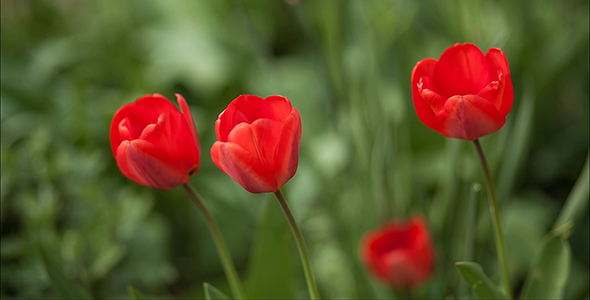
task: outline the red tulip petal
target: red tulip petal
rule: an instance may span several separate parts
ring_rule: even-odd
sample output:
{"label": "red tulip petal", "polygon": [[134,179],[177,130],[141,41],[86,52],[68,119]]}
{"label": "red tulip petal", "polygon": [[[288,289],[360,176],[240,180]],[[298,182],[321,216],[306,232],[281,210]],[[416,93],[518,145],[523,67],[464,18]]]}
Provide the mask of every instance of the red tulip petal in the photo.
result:
{"label": "red tulip petal", "polygon": [[119,124],[118,129],[119,127],[119,137],[123,140],[133,140],[136,135],[133,131],[132,133],[133,128],[128,118],[124,118]]}
{"label": "red tulip petal", "polygon": [[497,48],[490,48],[486,54],[486,58],[488,65],[489,69],[489,73],[492,80],[498,80],[497,76],[499,73],[498,71],[505,75],[510,75],[510,71],[508,62],[505,55],[501,49]]}
{"label": "red tulip petal", "polygon": [[365,247],[363,253],[363,258],[368,264],[372,265],[372,267],[384,280],[388,280],[388,275],[382,267],[382,257],[389,252],[395,249],[404,249],[412,246],[412,241],[413,237],[409,231],[409,223],[398,221],[393,221],[376,230],[368,232],[364,237],[362,243]]}
{"label": "red tulip petal", "polygon": [[436,64],[434,71],[434,78],[441,90],[440,93],[443,97],[448,98],[452,96],[459,95],[477,94],[482,89],[491,81],[488,68],[488,64],[485,57],[478,47],[468,43],[463,44],[457,44],[445,50]]}
{"label": "red tulip petal", "polygon": [[128,127],[129,131],[133,134],[132,138],[136,139],[147,125],[156,123],[158,118],[164,111],[170,110],[179,111],[176,107],[161,95],[156,94],[154,95],[145,95],[138,99],[134,103],[130,103],[123,106],[116,112],[111,123],[110,133],[111,147],[114,154],[117,152],[117,148],[124,139],[120,137],[119,129],[118,127],[120,123],[124,118],[128,118],[130,126]]}
{"label": "red tulip petal", "polygon": [[431,241],[430,236],[424,233],[429,231],[427,223],[422,216],[415,216],[409,219],[410,229],[412,232],[413,237],[412,242],[412,248],[416,250],[412,254],[419,258],[415,260],[424,272],[424,276],[426,276],[432,272],[434,267],[435,251]]}
{"label": "red tulip petal", "polygon": [[277,188],[281,188],[284,184],[294,176],[297,170],[298,164],[298,158],[301,136],[301,120],[297,109],[292,109],[292,113],[286,119],[281,131],[275,158],[274,175],[277,182]]}
{"label": "red tulip petal", "polygon": [[[132,102],[121,107],[115,114],[111,122],[110,131],[110,138],[112,154],[116,156],[118,146],[125,140],[131,140],[137,137],[132,135],[133,127],[129,120],[129,119],[125,113],[129,110],[124,108],[134,105]],[[121,126],[127,127],[125,128],[127,129],[121,130]],[[124,119],[127,119],[127,121],[123,122]],[[124,136],[121,135],[124,134]],[[128,136],[131,135],[131,137]]]}
{"label": "red tulip petal", "polygon": [[424,279],[424,271],[415,263],[417,263],[416,259],[409,250],[391,251],[387,253],[382,257],[381,257],[379,265],[381,273],[385,274],[390,283],[395,286],[407,289],[411,289],[418,283]]}
{"label": "red tulip petal", "polygon": [[363,238],[361,242],[361,258],[369,268],[373,274],[383,281],[396,288],[408,290],[425,281],[432,274],[433,270],[435,255],[433,246],[425,219],[419,216],[415,216],[405,221],[393,221],[376,230],[368,232]]}
{"label": "red tulip petal", "polygon": [[165,111],[158,119],[156,124],[151,124],[146,127],[139,138],[140,139],[157,146],[168,153],[174,161],[182,164],[185,168],[185,172],[194,171],[199,164],[199,155],[192,134],[184,117],[179,111]]}
{"label": "red tulip petal", "polygon": [[486,58],[489,68],[490,75],[493,80],[499,80],[498,75],[499,77],[500,72],[504,77],[504,88],[501,101],[498,109],[505,117],[511,109],[513,102],[513,88],[511,80],[509,67],[508,62],[504,54],[501,49],[495,48],[490,48],[486,54]]}
{"label": "red tulip petal", "polygon": [[425,87],[427,85],[423,81],[423,79],[427,79],[430,77],[422,77],[418,85],[418,88],[421,98],[429,104],[432,110],[435,114],[439,111],[443,109],[446,99],[439,94]]}
{"label": "red tulip petal", "polygon": [[280,122],[284,122],[287,117],[291,114],[292,106],[290,101],[286,97],[278,96],[270,96],[261,101],[251,114],[250,119],[251,123],[255,120],[263,118],[275,120]]}
{"label": "red tulip petal", "polygon": [[[156,98],[162,98],[160,99],[168,100],[167,98],[162,95],[158,93],[154,93],[151,97]],[[149,95],[145,95],[147,96],[151,96]]]}
{"label": "red tulip petal", "polygon": [[[418,86],[422,78],[432,76],[434,73],[434,69],[436,64],[436,60],[432,59],[424,59],[416,64],[412,72],[412,96],[417,115],[422,122],[429,127],[433,128],[435,125],[435,114],[432,109],[430,105],[427,101],[423,99],[420,93]],[[438,87],[435,88],[436,84],[435,83],[429,89],[438,92]],[[426,80],[429,84],[433,83],[431,80]]]}
{"label": "red tulip petal", "polygon": [[418,234],[422,232],[427,232],[429,231],[426,220],[420,215],[415,215],[408,219],[407,223],[409,228],[408,230],[411,231],[413,236],[422,238],[412,238],[412,242],[415,246],[420,245],[420,246],[429,242],[428,236]]}
{"label": "red tulip petal", "polygon": [[[215,121],[215,131],[217,139],[221,141],[220,134],[220,126],[221,122],[219,118]],[[226,138],[223,140],[226,141]]]}
{"label": "red tulip petal", "polygon": [[387,280],[386,275],[382,271],[382,270],[379,266],[380,261],[379,260],[380,254],[375,251],[375,244],[378,243],[381,237],[381,233],[376,231],[368,231],[363,237],[361,241],[361,246],[360,253],[361,259],[371,270],[374,273],[385,280]]}
{"label": "red tulip petal", "polygon": [[502,115],[506,116],[510,111],[512,107],[513,103],[513,99],[514,95],[513,88],[511,80],[510,75],[506,75],[504,80],[505,80],[504,88],[501,102],[499,110]]}
{"label": "red tulip petal", "polygon": [[187,183],[189,179],[188,175],[184,166],[175,162],[173,158],[165,151],[154,145],[142,140],[134,140],[132,141],[124,141],[118,146],[116,158],[119,167],[123,174],[137,183],[148,186],[167,190],[181,184]]}
{"label": "red tulip petal", "polygon": [[250,122],[248,116],[242,111],[230,105],[229,107],[220,114],[216,123],[216,132],[218,140],[223,142],[227,142],[228,136],[235,126],[242,123],[249,124]]}
{"label": "red tulip petal", "polygon": [[241,123],[234,128],[228,137],[228,142],[238,144],[245,150],[257,157],[262,165],[267,170],[269,174],[273,174],[275,162],[275,155],[283,124],[277,121],[266,119],[260,119],[251,124]]}
{"label": "red tulip petal", "polygon": [[413,238],[409,230],[409,225],[405,222],[398,222],[394,221],[387,224],[380,229],[381,234],[380,239],[375,242],[372,246],[373,250],[378,257],[388,252],[392,249],[409,247]]}
{"label": "red tulip petal", "polygon": [[463,96],[454,96],[448,99],[445,105],[445,109],[436,115],[437,129],[440,133],[448,137],[463,139],[471,141],[494,132],[501,128],[505,122],[505,118],[490,102],[485,99],[475,95],[467,95]]}
{"label": "red tulip petal", "polygon": [[493,81],[489,84],[476,95],[487,100],[494,105],[495,108],[499,111],[503,94],[504,88],[504,77],[500,73],[500,81]]}
{"label": "red tulip petal", "polygon": [[221,113],[218,118],[220,124],[216,124],[216,132],[218,140],[225,142],[229,134],[235,126],[243,122],[248,123],[254,121],[251,117],[254,110],[263,99],[253,95],[240,95],[229,104],[226,110]]}
{"label": "red tulip petal", "polygon": [[[281,135],[283,124],[277,121],[269,119],[258,119],[250,125],[254,140],[257,146],[259,155],[261,160],[268,170],[272,172],[274,169],[275,163],[275,158],[279,141]],[[234,140],[230,134],[229,140],[232,141]]]}
{"label": "red tulip petal", "polygon": [[243,112],[251,122],[252,120],[251,116],[253,112],[259,104],[261,102],[265,100],[260,97],[253,95],[241,95],[233,100],[228,106],[228,108],[232,107]]}
{"label": "red tulip petal", "polygon": [[[424,75],[418,79],[418,91],[421,89],[427,89],[439,94],[440,94],[440,90],[437,84],[432,77],[433,76],[428,75]],[[431,67],[434,68],[434,66]]]}
{"label": "red tulip petal", "polygon": [[213,161],[221,170],[227,174],[245,189],[252,193],[275,192],[277,191],[276,183],[270,172],[262,165],[257,156],[252,154],[240,146],[234,143],[222,142],[216,141],[211,149],[211,157]]}
{"label": "red tulip petal", "polygon": [[140,98],[133,103],[125,106],[120,110],[129,118],[134,127],[134,132],[141,132],[145,126],[155,123],[160,115],[165,111],[171,110],[175,112],[179,110],[169,101],[161,95],[156,94],[153,96],[144,96]]}
{"label": "red tulip petal", "polygon": [[200,157],[200,143],[198,133],[196,129],[195,124],[193,120],[191,112],[183,96],[177,93],[178,94],[175,94],[180,107],[184,117],[189,127],[195,143],[199,157]]}

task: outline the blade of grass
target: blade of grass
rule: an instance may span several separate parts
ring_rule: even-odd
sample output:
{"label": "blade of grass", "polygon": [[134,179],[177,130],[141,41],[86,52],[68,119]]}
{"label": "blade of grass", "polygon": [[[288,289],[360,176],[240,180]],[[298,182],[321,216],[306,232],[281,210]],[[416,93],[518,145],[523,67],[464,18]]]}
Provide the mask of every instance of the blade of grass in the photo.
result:
{"label": "blade of grass", "polygon": [[572,226],[587,212],[589,197],[589,165],[590,153],[586,160],[585,165],[567,199],[565,204],[560,213],[553,227],[554,230],[563,226],[569,222],[573,222]]}
{"label": "blade of grass", "polygon": [[571,256],[571,249],[566,237],[563,235],[557,235],[552,232],[547,237],[541,250],[537,255],[527,277],[520,299],[562,299],[564,288],[567,282],[569,271]]}
{"label": "blade of grass", "polygon": [[203,286],[206,300],[215,299],[230,299],[229,297],[219,290],[210,284],[204,281]]}
{"label": "blade of grass", "polygon": [[508,297],[487,277],[482,268],[479,264],[472,262],[457,262],[455,264],[462,276],[469,284],[474,295],[478,299],[508,299]]}

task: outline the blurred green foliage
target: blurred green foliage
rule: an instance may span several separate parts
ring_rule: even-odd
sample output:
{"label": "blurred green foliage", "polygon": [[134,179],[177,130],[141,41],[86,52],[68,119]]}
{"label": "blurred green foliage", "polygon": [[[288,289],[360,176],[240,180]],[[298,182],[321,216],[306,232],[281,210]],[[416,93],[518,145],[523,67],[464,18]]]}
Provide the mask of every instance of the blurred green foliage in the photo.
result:
{"label": "blurred green foliage", "polygon": [[[215,139],[214,119],[239,94],[286,95],[300,111],[303,125],[299,170],[284,191],[305,236],[321,295],[327,298],[391,298],[395,294],[369,277],[357,257],[361,234],[387,220],[419,212],[428,218],[437,248],[437,270],[433,279],[413,295],[422,298],[441,298],[457,294],[460,278],[453,262],[464,260],[469,195],[473,183],[483,179],[471,143],[447,139],[426,127],[416,117],[411,99],[410,74],[416,62],[427,57],[436,58],[455,42],[472,42],[485,51],[490,47],[500,47],[508,57],[515,93],[514,106],[503,129],[482,139],[498,188],[512,283],[519,294],[530,265],[579,174],[589,151],[589,1],[402,1],[290,0],[282,1],[98,0],[1,0],[1,298],[59,298],[35,244],[37,237],[51,257],[59,260],[65,275],[96,298],[129,298],[128,285],[152,297],[204,298],[203,281],[229,294],[222,268],[202,217],[181,188],[166,192],[140,186],[121,176],[109,148],[108,129],[115,110],[145,94],[160,93],[173,100],[175,91],[184,95],[190,105],[201,139],[203,154],[200,172],[191,179],[220,225],[248,292],[259,297],[307,298],[304,278],[290,232],[271,196],[249,194],[213,165],[208,152]],[[588,206],[570,238],[572,257],[564,298],[587,298],[589,290]],[[487,201],[481,192],[473,256],[495,283],[499,279]]]}

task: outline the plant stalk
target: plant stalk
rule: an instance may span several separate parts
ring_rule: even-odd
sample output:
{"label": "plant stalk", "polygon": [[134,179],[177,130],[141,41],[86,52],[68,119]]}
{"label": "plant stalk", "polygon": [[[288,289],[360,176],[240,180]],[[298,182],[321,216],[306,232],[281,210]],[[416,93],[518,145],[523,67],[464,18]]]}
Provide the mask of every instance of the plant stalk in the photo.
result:
{"label": "plant stalk", "polygon": [[220,259],[229,284],[230,288],[235,299],[245,299],[245,294],[234,264],[224,241],[219,228],[213,217],[207,209],[204,204],[201,197],[189,183],[183,185],[194,202],[203,215],[212,236]]}
{"label": "plant stalk", "polygon": [[307,252],[304,240],[300,230],[288,205],[281,191],[277,190],[275,194],[287,219],[297,244],[304,270],[307,285],[310,295],[310,299],[320,299],[319,295],[312,271]]}
{"label": "plant stalk", "polygon": [[491,175],[487,161],[480,143],[477,138],[474,143],[485,180],[489,202],[489,206],[492,217],[493,225],[494,229],[496,249],[501,270],[503,283],[503,287],[504,291],[509,298],[512,299],[512,295],[511,291],[506,254],[506,249],[500,222],[498,203]]}

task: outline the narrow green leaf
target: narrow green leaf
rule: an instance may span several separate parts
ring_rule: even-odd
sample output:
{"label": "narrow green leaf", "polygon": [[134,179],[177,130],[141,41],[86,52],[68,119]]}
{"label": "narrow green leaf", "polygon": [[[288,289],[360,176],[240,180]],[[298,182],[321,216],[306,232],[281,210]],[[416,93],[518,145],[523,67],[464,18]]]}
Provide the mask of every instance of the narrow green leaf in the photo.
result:
{"label": "narrow green leaf", "polygon": [[128,291],[129,293],[134,299],[139,300],[146,300],[150,298],[148,298],[140,292],[129,285],[128,287]]}
{"label": "narrow green leaf", "polygon": [[212,299],[230,299],[230,298],[216,288],[210,284],[204,281],[203,286],[204,288],[205,298],[209,300]]}
{"label": "narrow green leaf", "polygon": [[457,262],[455,264],[462,276],[469,284],[472,291],[474,295],[477,299],[508,299],[508,297],[487,277],[482,268],[479,264],[472,262]]}
{"label": "narrow green leaf", "polygon": [[563,226],[570,221],[574,223],[572,226],[582,217],[587,210],[589,201],[589,163],[590,155],[586,159],[585,165],[567,199],[565,204],[560,213],[553,227],[554,230]]}
{"label": "narrow green leaf", "polygon": [[66,276],[62,267],[55,256],[34,236],[32,240],[40,255],[48,275],[51,279],[54,287],[58,290],[63,299],[93,299],[88,293]]}
{"label": "narrow green leaf", "polygon": [[294,297],[292,288],[293,274],[293,257],[295,248],[293,239],[291,235],[288,223],[286,222],[280,207],[275,199],[269,199],[263,210],[252,244],[248,264],[248,270],[245,282],[246,293],[249,297],[256,298],[278,299]]}
{"label": "narrow green leaf", "polygon": [[566,284],[569,272],[571,253],[569,243],[563,235],[557,235],[550,233],[545,239],[543,246],[535,259],[525,282],[521,299],[562,299],[564,288]]}

